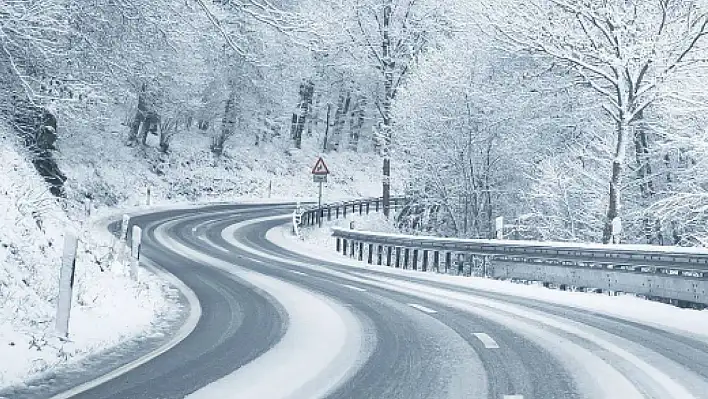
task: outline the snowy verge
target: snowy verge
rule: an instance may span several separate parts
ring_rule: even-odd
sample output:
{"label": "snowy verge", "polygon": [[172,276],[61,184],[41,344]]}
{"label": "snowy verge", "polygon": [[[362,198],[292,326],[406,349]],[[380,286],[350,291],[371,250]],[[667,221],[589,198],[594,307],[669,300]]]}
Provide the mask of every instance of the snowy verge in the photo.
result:
{"label": "snowy verge", "polygon": [[[289,225],[285,225],[276,228],[267,234],[267,238],[276,244],[289,250],[312,258],[360,269],[371,270],[396,276],[407,276],[451,285],[524,298],[532,299],[587,310],[684,334],[690,334],[698,338],[708,341],[708,311],[699,311],[680,308],[631,296],[609,296],[600,294],[554,290],[535,285],[524,285],[503,281],[474,277],[443,275],[432,272],[423,272],[366,264],[341,255],[335,251],[336,243],[328,226],[321,229],[304,229],[302,239],[293,236]],[[341,226],[346,222],[338,221],[331,224]],[[361,226],[371,222],[362,221]]]}
{"label": "snowy verge", "polygon": [[[0,141],[0,205],[0,217],[0,291],[0,389],[21,389],[29,379],[35,380],[55,368],[77,363],[88,354],[96,353],[136,337],[146,335],[174,317],[177,310],[177,293],[166,282],[149,272],[143,273],[138,283],[130,279],[123,264],[118,261],[112,240],[105,231],[97,230],[88,224],[71,221],[55,197],[50,196],[46,185],[11,138],[5,137]],[[58,338],[54,330],[59,271],[63,247],[63,236],[67,231],[80,237],[77,259],[68,342]]]}

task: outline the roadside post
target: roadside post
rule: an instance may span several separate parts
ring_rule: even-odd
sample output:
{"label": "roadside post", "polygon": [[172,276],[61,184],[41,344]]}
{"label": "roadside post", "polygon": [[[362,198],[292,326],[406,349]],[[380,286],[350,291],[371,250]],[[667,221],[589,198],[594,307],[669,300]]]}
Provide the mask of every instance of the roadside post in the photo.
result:
{"label": "roadside post", "polygon": [[317,215],[318,226],[322,228],[322,214],[321,210],[322,204],[322,191],[323,183],[327,182],[327,177],[330,172],[329,171],[322,157],[319,157],[315,165],[312,170],[313,181],[319,184],[318,206]]}
{"label": "roadside post", "polygon": [[615,217],[612,221],[611,228],[612,226],[611,239],[611,243],[615,244],[619,244],[620,242],[620,235],[622,231],[622,225],[621,218],[619,217]]}
{"label": "roadside post", "polygon": [[140,259],[140,255],[142,236],[142,230],[138,225],[134,225],[132,229],[131,241],[131,252],[130,273],[131,277],[134,281],[138,281],[138,268]]}
{"label": "roadside post", "polygon": [[64,236],[64,247],[60,272],[59,293],[57,304],[56,329],[60,337],[64,339],[68,337],[68,330],[75,273],[76,255],[78,240],[76,236],[68,232]]}
{"label": "roadside post", "polygon": [[495,227],[496,239],[500,239],[500,240],[504,238],[503,233],[504,220],[502,216],[500,216],[495,219]]}

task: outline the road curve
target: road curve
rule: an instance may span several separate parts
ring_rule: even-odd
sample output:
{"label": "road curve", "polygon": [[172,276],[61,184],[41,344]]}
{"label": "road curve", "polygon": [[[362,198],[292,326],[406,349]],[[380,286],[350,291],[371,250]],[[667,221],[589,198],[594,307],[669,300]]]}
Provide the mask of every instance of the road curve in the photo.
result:
{"label": "road curve", "polygon": [[[445,398],[640,398],[708,398],[708,344],[697,339],[603,315],[538,301],[505,296],[408,276],[392,276],[375,269],[354,269],[277,246],[267,239],[267,233],[288,220],[289,205],[253,205],[213,205],[197,209],[164,211],[135,217],[132,222],[144,227],[143,254],[184,282],[196,295],[203,309],[194,331],[172,349],[118,377],[75,396],[79,398],[232,398]],[[321,314],[344,323],[332,330],[330,343],[303,342],[322,353],[304,353],[292,339],[295,330],[328,328],[328,321],[316,317]],[[67,387],[60,384],[55,389],[20,393],[15,398],[47,397]]]}

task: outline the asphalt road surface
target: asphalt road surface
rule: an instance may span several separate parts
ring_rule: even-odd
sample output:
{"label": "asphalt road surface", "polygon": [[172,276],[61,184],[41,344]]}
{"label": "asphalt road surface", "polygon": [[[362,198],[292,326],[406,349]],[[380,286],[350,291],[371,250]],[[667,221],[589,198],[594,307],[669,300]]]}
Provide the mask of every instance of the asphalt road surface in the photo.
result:
{"label": "asphalt road surface", "polygon": [[[212,383],[237,378],[246,365],[267,377],[268,384],[285,384],[301,377],[295,372],[284,378],[271,368],[258,369],[258,359],[279,350],[279,356],[288,356],[288,349],[277,346],[291,329],[299,328],[297,319],[287,311],[298,304],[284,303],[277,290],[271,292],[253,281],[277,281],[356,319],[357,331],[351,338],[358,341],[357,354],[344,356],[338,367],[349,370],[334,380],[322,373],[308,381],[308,390],[293,391],[291,397],[310,398],[319,386],[324,387],[321,396],[329,398],[492,398],[496,399],[605,398],[708,398],[708,344],[700,339],[570,307],[491,293],[408,276],[392,277],[374,269],[357,269],[312,258],[280,247],[265,239],[268,230],[287,222],[292,208],[288,205],[216,205],[194,210],[171,210],[136,217],[131,221],[143,227],[143,254],[181,280],[195,293],[203,309],[195,330],[172,349],[120,376],[75,396],[79,398],[180,398],[192,394],[198,399]],[[302,370],[317,366],[317,355],[294,359]],[[31,395],[18,393],[17,397],[51,397],[52,390]],[[224,397],[242,398],[237,391],[227,389]],[[230,225],[256,220],[231,230]]]}

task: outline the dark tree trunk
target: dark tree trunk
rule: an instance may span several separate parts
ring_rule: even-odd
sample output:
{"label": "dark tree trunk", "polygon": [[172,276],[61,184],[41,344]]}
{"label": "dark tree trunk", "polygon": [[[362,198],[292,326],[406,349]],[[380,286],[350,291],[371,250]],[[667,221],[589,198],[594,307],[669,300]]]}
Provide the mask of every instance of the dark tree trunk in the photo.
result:
{"label": "dark tree trunk", "polygon": [[359,96],[352,111],[351,116],[350,126],[349,149],[352,151],[358,151],[358,147],[365,119],[366,98],[363,96]]}
{"label": "dark tree trunk", "polygon": [[296,148],[300,149],[302,146],[302,136],[305,124],[309,117],[309,112],[311,108],[314,90],[314,84],[310,81],[300,84],[299,94],[300,98],[296,112],[292,115],[291,135],[294,141]]}
{"label": "dark tree trunk", "polygon": [[640,188],[642,196],[646,198],[651,197],[655,194],[652,178],[652,170],[649,155],[649,149],[647,127],[642,121],[643,117],[643,111],[635,117],[639,121],[636,126],[633,139],[634,139],[636,160],[638,168],[637,171],[640,182]]}
{"label": "dark tree trunk", "polygon": [[344,125],[346,124],[346,118],[348,114],[351,101],[350,93],[348,91],[340,93],[337,109],[335,111],[335,112],[331,137],[329,139],[329,150],[338,151],[340,146],[341,138],[341,134],[344,129]]}
{"label": "dark tree trunk", "polygon": [[235,109],[235,94],[233,90],[231,90],[225,104],[221,132],[213,137],[211,151],[217,156],[221,156],[223,153],[226,141],[230,137],[234,134],[236,120]]}
{"label": "dark tree trunk", "polygon": [[325,125],[325,129],[323,141],[323,152],[327,150],[328,144],[329,129],[330,125],[331,104],[327,103],[327,109]]}

